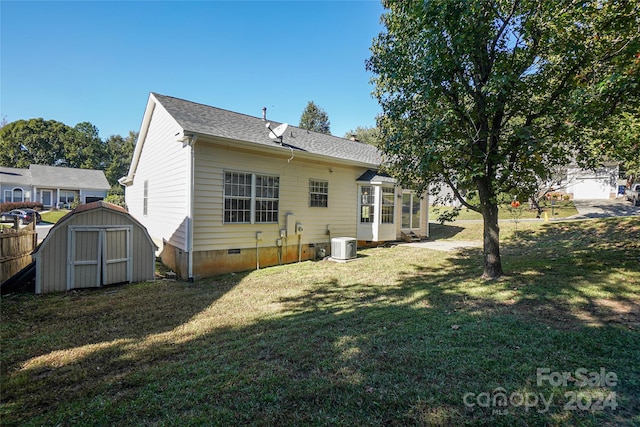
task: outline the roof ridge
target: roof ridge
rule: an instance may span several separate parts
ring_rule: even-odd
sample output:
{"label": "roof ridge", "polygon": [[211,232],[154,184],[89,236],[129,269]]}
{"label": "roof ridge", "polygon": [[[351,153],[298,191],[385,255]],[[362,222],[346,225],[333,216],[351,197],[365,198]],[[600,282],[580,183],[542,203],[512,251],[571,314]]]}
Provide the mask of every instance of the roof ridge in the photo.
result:
{"label": "roof ridge", "polygon": [[[237,115],[243,116],[261,121],[265,121],[262,117],[252,115],[245,113],[235,111],[224,108],[218,107],[200,102],[193,101],[169,95],[166,95],[155,92],[151,92],[156,98],[159,97],[169,98],[175,100],[218,110]],[[351,142],[356,142],[361,144],[364,142],[358,141],[354,141],[347,138],[331,134],[327,134],[312,130],[302,128],[296,125],[293,125],[287,122],[276,120],[267,119],[266,122],[268,122],[280,124],[287,123],[289,127],[294,128],[301,131],[305,131],[327,137],[332,137]]]}
{"label": "roof ridge", "polygon": [[[170,98],[179,101],[197,105],[222,111],[233,114],[240,115],[251,118],[255,119],[262,120],[262,118],[257,116],[253,116],[249,114],[235,111],[227,109],[206,104],[199,102],[189,100],[168,95],[161,94],[153,92],[151,92],[154,96],[158,97],[158,96],[166,98]],[[280,123],[276,121],[272,122]],[[268,123],[270,120],[267,120]]]}
{"label": "roof ridge", "polygon": [[[206,136],[216,137],[255,144],[256,147],[264,147],[273,146],[274,142],[265,126],[269,121],[274,127],[284,122],[264,118],[175,97],[151,92],[150,95],[156,103],[162,106],[184,131]],[[381,153],[375,146],[328,133],[328,134],[302,128],[291,124],[283,134],[284,140],[278,141],[281,145],[285,144],[310,154],[324,156],[330,159],[362,163],[366,165],[381,165]]]}

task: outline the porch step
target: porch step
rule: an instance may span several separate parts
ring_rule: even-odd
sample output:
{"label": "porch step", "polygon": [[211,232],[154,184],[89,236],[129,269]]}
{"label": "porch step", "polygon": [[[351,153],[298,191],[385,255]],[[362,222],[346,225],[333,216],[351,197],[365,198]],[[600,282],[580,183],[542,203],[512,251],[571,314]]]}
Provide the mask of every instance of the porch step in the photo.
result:
{"label": "porch step", "polygon": [[414,242],[419,242],[423,239],[421,237],[413,232],[406,233],[402,232],[401,231],[401,236],[404,241],[409,243]]}

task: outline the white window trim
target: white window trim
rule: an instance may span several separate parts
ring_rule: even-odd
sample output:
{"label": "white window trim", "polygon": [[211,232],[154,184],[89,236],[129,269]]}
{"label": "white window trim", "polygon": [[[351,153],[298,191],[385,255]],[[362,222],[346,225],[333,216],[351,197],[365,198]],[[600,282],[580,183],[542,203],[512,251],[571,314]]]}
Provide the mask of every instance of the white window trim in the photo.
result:
{"label": "white window trim", "polygon": [[[272,174],[266,173],[252,172],[232,170],[224,170],[223,173],[222,210],[222,223],[225,224],[235,225],[244,224],[277,224],[278,222],[280,211],[280,176]],[[225,202],[227,199],[240,198],[240,196],[227,196],[225,193],[225,178],[228,173],[235,173],[247,175],[251,175],[250,206],[249,222],[229,222],[225,221]],[[256,221],[256,202],[257,200],[256,193],[257,176],[270,177],[278,179],[278,198],[268,198],[260,197],[259,200],[274,200],[278,202],[278,210],[275,221],[260,222]],[[242,198],[246,200],[246,196]]]}
{"label": "white window trim", "polygon": [[[324,208],[328,208],[329,194],[329,182],[326,180],[310,178],[309,181],[309,207],[315,208],[316,207]],[[319,195],[326,196],[326,205],[312,205],[312,195]],[[318,183],[326,184],[325,189],[326,187],[326,193],[316,191],[312,191],[313,185]]]}
{"label": "white window trim", "polygon": [[[24,202],[25,200],[25,191],[23,188],[19,187],[15,187],[11,190],[8,190],[9,192],[10,191],[11,198],[11,202]],[[15,199],[14,194],[16,190],[20,190],[21,194],[21,200],[17,200]],[[6,194],[7,190],[6,190],[5,191],[5,202],[6,200]]]}
{"label": "white window trim", "polygon": [[[390,187],[382,186],[380,192],[381,197],[380,198],[380,224],[395,224],[396,214],[395,216],[396,204],[396,192],[394,187]],[[385,216],[383,208],[384,206],[384,200],[385,190],[391,190],[392,197],[391,201],[393,202],[389,205],[391,209],[391,221],[385,222],[384,220]]]}
{"label": "white window trim", "polygon": [[149,182],[148,180],[144,180],[143,185],[143,216],[148,216],[148,204],[149,198],[148,196]]}
{"label": "white window trim", "polygon": [[[422,210],[423,208],[421,195],[414,190],[406,189],[402,191],[402,195],[408,194],[410,196],[409,215],[409,228],[405,227],[402,221],[402,216],[400,220],[401,222],[401,230],[420,230],[422,225]],[[417,226],[413,222],[413,215],[414,197],[417,201],[419,208],[418,222]],[[403,208],[402,203],[401,204],[401,213]]]}
{"label": "white window trim", "polygon": [[[371,184],[367,184],[363,185],[360,185],[358,189],[358,222],[361,224],[375,224],[377,216],[376,213],[376,186]],[[370,221],[362,221],[363,217],[362,215],[364,206],[369,206],[371,211],[370,211],[373,215],[369,214]],[[363,194],[362,192],[365,187],[370,189],[370,193],[368,196],[371,203],[363,203]]]}

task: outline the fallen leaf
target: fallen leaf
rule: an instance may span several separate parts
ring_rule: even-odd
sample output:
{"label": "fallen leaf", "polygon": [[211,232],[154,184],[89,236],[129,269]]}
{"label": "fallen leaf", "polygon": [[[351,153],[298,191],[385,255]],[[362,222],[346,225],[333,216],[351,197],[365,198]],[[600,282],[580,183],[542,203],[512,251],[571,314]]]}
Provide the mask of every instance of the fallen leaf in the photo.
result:
{"label": "fallen leaf", "polygon": [[460,326],[458,325],[452,325],[451,329],[456,330],[460,329]]}

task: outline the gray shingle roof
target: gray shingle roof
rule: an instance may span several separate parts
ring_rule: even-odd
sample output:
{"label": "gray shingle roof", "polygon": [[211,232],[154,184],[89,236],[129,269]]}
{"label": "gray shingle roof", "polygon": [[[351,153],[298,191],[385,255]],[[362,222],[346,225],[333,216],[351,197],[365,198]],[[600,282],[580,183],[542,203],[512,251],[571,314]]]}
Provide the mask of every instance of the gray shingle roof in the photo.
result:
{"label": "gray shingle roof", "polygon": [[30,165],[30,171],[32,179],[32,184],[38,187],[54,187],[68,189],[89,189],[108,190],[110,186],[102,170],[97,170],[81,169],[62,167],[58,167],[39,165]]}
{"label": "gray shingle roof", "polygon": [[383,173],[369,169],[359,177],[356,181],[367,182],[377,182],[396,183],[396,180],[387,174]]}
{"label": "gray shingle roof", "polygon": [[[269,132],[265,125],[265,121],[260,117],[255,117],[168,96],[153,93],[153,95],[187,133],[193,133],[253,143],[271,147],[279,145],[269,137]],[[345,160],[353,161],[378,166],[381,162],[381,156],[378,150],[371,145],[334,136],[309,131],[290,125],[283,135],[283,145],[299,150],[314,154]],[[281,123],[272,121],[272,130]]]}
{"label": "gray shingle roof", "polygon": [[12,183],[13,184],[29,186],[31,185],[31,176],[28,169],[24,169],[7,167],[0,167],[0,182]]}

